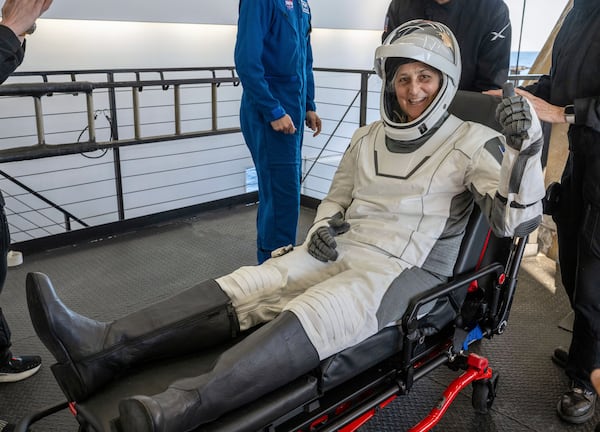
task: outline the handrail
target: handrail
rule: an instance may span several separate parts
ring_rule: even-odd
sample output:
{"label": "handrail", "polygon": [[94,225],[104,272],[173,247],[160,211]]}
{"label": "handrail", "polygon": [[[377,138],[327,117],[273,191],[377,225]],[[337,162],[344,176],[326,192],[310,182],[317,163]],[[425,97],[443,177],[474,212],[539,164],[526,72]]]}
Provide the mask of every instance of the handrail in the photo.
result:
{"label": "handrail", "polygon": [[[38,141],[37,145],[17,147],[0,150],[0,163],[12,162],[108,149],[141,144],[232,133],[240,132],[240,128],[226,128],[218,129],[216,121],[216,113],[213,112],[212,130],[182,133],[180,125],[181,120],[179,115],[180,103],[178,92],[180,86],[202,84],[217,86],[223,83],[239,84],[239,78],[233,77],[197,78],[187,78],[160,80],[149,80],[94,82],[80,81],[62,82],[26,83],[7,84],[0,87],[0,96],[34,97]],[[164,89],[173,86],[175,90],[176,130],[174,134],[145,137],[141,137],[139,131],[139,105],[134,91],[133,95],[134,99],[133,107],[136,133],[134,139],[115,139],[114,134],[112,140],[107,142],[97,142],[95,134],[93,99],[92,95],[94,90],[107,89],[113,92],[118,88],[140,89],[144,87],[160,87]],[[45,142],[44,123],[40,97],[55,93],[63,93],[70,94],[85,93],[87,98],[88,130],[89,139],[84,142],[75,142],[48,146]],[[25,73],[39,75],[59,74],[59,72]],[[116,119],[116,107],[111,107],[111,118]],[[216,95],[212,94],[212,103],[215,103]],[[87,70],[83,73],[93,73]]]}
{"label": "handrail", "polygon": [[125,68],[103,69],[85,69],[77,70],[73,69],[63,70],[39,71],[19,71],[15,72],[10,76],[36,76],[69,75],[73,76],[86,74],[131,73],[174,72],[185,72],[214,71],[224,70],[229,71],[235,71],[235,66],[218,66],[216,67],[179,67],[157,68]]}
{"label": "handrail", "polygon": [[[35,132],[15,137],[18,141],[9,142],[14,146],[0,148],[0,163],[13,162],[111,149],[112,164],[114,168],[113,188],[116,206],[87,216],[91,218],[114,212],[120,222],[142,213],[138,209],[153,206],[153,201],[125,206],[127,194],[143,192],[143,188],[131,189],[130,170],[122,174],[121,147],[230,134],[241,132],[231,114],[231,105],[227,108],[229,112],[219,118],[217,110],[222,102],[230,103],[239,98],[239,90],[231,89],[241,84],[233,66],[224,67],[142,68],[36,71],[14,73],[8,83],[0,86],[0,98],[32,97],[36,115],[14,116],[18,121],[34,119],[38,142],[31,145],[26,141],[34,140]],[[366,125],[368,113],[373,114],[377,107],[368,107],[367,98],[380,91],[379,85],[369,87],[369,79],[376,73],[371,69],[315,68],[317,80],[325,73],[346,74],[341,80],[350,80],[348,85],[323,87],[330,91],[342,91],[345,98],[342,109],[330,100],[316,101],[322,107],[331,104],[333,115],[322,115],[325,131],[318,146],[305,141],[306,160],[314,163],[316,155],[343,153],[347,137],[342,124]],[[73,131],[71,127],[56,131],[53,108],[47,108],[49,115],[43,114],[42,105],[56,104],[46,97],[56,95],[78,95],[86,99],[75,101],[82,107],[57,113],[61,115],[76,115],[77,122],[83,121],[81,133],[73,143],[78,130]],[[315,170],[307,164],[311,177],[303,186],[315,199],[324,194],[331,179],[322,173],[331,171],[329,166]],[[201,118],[186,116],[192,105],[183,90],[191,95],[202,94],[201,102],[192,103],[205,105]],[[84,226],[83,222],[89,220],[82,217],[78,221],[76,206],[72,206],[73,212],[67,215],[58,204],[45,202],[65,215],[64,229],[69,232],[71,220]],[[96,134],[96,116],[100,111],[106,119],[110,136],[100,141]],[[146,121],[145,110],[156,108],[168,112],[167,121]],[[152,98],[159,98],[161,105],[142,105],[142,89],[148,89]],[[57,143],[47,144],[46,139],[45,120],[53,130],[50,134],[61,134]],[[509,75],[509,78],[516,81],[537,79],[540,75]],[[217,99],[217,92],[225,88],[235,96]],[[64,96],[55,103],[74,106]],[[15,82],[14,77],[28,77],[28,82]],[[189,202],[188,197],[182,193],[182,202]],[[221,126],[217,122],[221,119],[228,123]],[[203,192],[189,197],[202,196]],[[94,104],[99,104],[99,109],[95,109]],[[151,131],[146,136],[141,132]],[[243,172],[234,174],[243,177]]]}
{"label": "handrail", "polygon": [[515,81],[513,82],[522,81],[534,81],[538,80],[544,75],[542,74],[510,74],[508,77],[508,81]]}
{"label": "handrail", "polygon": [[95,87],[93,83],[89,82],[57,82],[55,83],[23,83],[7,84],[0,86],[0,96],[15,96],[22,97],[29,96],[38,97],[53,93],[75,93],[79,92],[88,93],[92,92]]}
{"label": "handrail", "polygon": [[43,196],[37,192],[15,178],[11,176],[4,171],[0,169],[0,175],[4,177],[20,187],[21,188],[52,207],[58,210],[63,214],[65,221],[65,226],[70,227],[71,220],[76,221],[84,227],[88,227],[89,225],[74,215],[70,212],[64,209],[58,205],[54,202]]}
{"label": "handrail", "polygon": [[239,78],[188,78],[185,79],[145,80],[109,82],[88,82],[82,81],[68,82],[26,83],[7,84],[0,86],[0,96],[38,96],[47,95],[53,93],[69,93],[80,92],[89,93],[96,89],[132,88],[141,87],[202,84],[225,83],[230,83],[235,84],[239,83]]}

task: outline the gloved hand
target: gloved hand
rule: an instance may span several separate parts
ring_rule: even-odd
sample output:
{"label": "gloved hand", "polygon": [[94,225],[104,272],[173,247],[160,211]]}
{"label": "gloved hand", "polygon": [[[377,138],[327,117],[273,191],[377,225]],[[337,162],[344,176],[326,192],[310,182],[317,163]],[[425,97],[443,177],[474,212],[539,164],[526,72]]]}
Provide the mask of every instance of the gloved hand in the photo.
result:
{"label": "gloved hand", "polygon": [[328,226],[322,226],[320,227],[312,233],[308,246],[308,251],[311,256],[323,262],[333,261],[337,260],[338,254],[336,249],[337,243],[334,238],[335,236],[340,235],[346,232],[350,229],[350,224],[344,220],[340,214],[337,214],[328,221]]}
{"label": "gloved hand", "polygon": [[524,140],[529,138],[528,131],[532,123],[532,117],[528,103],[521,95],[514,95],[509,97],[504,97],[501,101],[496,110],[496,119],[502,127],[502,133],[506,136],[507,144],[511,147],[520,151]]}

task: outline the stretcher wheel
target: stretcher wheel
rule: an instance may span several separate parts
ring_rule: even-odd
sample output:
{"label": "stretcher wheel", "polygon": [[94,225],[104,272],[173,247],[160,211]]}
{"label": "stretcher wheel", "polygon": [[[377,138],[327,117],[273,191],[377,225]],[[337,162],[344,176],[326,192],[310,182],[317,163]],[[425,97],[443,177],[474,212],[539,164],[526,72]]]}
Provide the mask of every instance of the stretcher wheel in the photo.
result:
{"label": "stretcher wheel", "polygon": [[472,405],[476,413],[481,414],[487,414],[495,399],[499,375],[497,372],[493,372],[491,378],[482,380],[474,381],[473,384]]}

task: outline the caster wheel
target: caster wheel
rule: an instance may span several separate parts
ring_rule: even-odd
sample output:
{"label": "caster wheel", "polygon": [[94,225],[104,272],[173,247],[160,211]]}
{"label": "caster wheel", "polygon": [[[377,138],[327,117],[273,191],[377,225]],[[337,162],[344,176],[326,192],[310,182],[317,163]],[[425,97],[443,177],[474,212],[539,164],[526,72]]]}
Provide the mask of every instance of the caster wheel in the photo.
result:
{"label": "caster wheel", "polygon": [[472,405],[476,413],[481,414],[487,414],[493,403],[495,398],[499,375],[497,372],[493,372],[491,379],[474,381],[473,386]]}

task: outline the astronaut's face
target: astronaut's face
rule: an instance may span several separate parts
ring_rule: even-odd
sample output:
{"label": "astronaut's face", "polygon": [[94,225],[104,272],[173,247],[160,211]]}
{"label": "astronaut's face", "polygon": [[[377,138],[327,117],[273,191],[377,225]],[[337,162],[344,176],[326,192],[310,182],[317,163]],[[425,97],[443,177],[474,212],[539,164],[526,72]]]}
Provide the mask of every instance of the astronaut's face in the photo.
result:
{"label": "astronaut's face", "polygon": [[412,121],[419,117],[434,100],[441,87],[441,75],[438,70],[430,66],[420,62],[411,62],[399,66],[394,77],[394,86],[397,100],[401,109],[407,117],[408,122]]}

